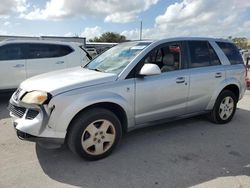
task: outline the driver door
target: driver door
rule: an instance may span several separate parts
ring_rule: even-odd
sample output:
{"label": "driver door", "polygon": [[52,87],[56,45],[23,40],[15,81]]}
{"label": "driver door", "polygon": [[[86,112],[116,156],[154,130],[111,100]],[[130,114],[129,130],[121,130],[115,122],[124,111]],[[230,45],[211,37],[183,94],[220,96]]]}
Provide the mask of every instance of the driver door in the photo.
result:
{"label": "driver door", "polygon": [[182,115],[186,113],[189,83],[189,75],[188,70],[184,68],[184,61],[182,61],[184,56],[183,51],[184,53],[181,43],[168,43],[163,46],[154,49],[143,59],[142,63],[152,63],[158,65],[162,72],[161,74],[157,75],[140,77],[136,78],[135,83],[136,87],[135,94],[135,118],[136,124],[141,124],[164,119],[178,116]]}

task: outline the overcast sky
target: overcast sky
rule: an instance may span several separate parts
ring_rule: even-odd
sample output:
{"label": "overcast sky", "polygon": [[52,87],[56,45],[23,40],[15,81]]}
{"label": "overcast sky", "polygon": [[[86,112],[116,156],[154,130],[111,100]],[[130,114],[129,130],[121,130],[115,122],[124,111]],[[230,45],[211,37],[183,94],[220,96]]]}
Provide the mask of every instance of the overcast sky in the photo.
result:
{"label": "overcast sky", "polygon": [[140,21],[143,21],[143,38],[152,39],[180,36],[208,36],[215,37],[242,36],[250,38],[250,0],[143,0],[48,0],[1,0],[0,7],[0,35],[25,35],[38,36],[42,35],[73,36],[77,35],[89,39],[108,31],[115,32],[125,35],[129,39],[139,39],[139,31]]}

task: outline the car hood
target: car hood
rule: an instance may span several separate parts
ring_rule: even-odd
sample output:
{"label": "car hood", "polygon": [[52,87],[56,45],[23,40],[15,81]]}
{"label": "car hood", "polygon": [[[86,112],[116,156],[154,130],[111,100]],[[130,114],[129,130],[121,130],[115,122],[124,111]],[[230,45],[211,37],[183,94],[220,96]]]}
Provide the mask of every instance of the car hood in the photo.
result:
{"label": "car hood", "polygon": [[112,81],[115,81],[117,78],[117,74],[99,72],[92,70],[85,69],[81,67],[76,67],[74,68],[66,69],[47,73],[32,77],[28,79],[21,83],[20,88],[26,91],[35,91],[33,90],[45,91],[51,93],[52,95],[56,95],[63,92],[81,87],[86,87],[104,83]]}

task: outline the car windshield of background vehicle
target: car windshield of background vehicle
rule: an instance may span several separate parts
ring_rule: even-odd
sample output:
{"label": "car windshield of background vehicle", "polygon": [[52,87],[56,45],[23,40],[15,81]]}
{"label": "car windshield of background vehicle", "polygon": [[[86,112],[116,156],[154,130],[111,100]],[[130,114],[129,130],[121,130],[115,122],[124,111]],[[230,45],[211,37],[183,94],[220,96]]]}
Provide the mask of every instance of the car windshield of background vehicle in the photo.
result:
{"label": "car windshield of background vehicle", "polygon": [[129,43],[124,43],[116,46],[110,49],[91,61],[90,63],[85,66],[85,68],[102,72],[112,73],[119,74],[142,50],[150,44],[150,42],[127,42]]}

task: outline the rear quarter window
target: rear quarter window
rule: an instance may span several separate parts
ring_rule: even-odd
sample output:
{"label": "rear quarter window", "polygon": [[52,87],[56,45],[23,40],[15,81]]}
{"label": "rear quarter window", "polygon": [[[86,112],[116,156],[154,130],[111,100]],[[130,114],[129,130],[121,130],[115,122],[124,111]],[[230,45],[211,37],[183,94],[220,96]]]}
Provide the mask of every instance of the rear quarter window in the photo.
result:
{"label": "rear quarter window", "polygon": [[73,52],[74,51],[71,47],[64,45],[62,45],[58,48],[60,48],[59,56],[64,56],[69,54]]}
{"label": "rear quarter window", "polygon": [[234,44],[225,42],[216,42],[218,46],[219,46],[226,56],[232,65],[237,64],[243,64],[243,60],[238,49],[237,48]]}
{"label": "rear quarter window", "polygon": [[74,50],[70,47],[66,45],[47,44],[46,44],[29,44],[29,48],[28,59],[34,59],[45,58],[49,58],[60,57],[65,56],[73,52]]}

